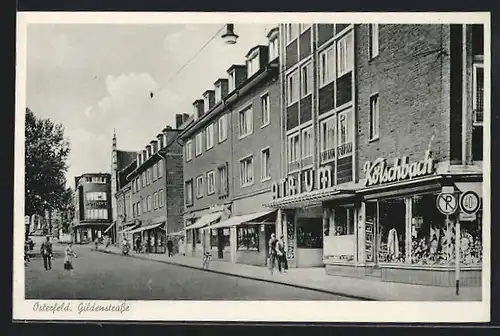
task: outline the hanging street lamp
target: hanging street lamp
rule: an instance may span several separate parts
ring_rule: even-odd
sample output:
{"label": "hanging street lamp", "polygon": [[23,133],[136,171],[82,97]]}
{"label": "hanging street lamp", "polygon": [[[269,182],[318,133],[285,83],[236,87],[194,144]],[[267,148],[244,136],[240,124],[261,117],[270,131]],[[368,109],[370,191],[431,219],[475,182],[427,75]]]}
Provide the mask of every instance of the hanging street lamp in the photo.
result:
{"label": "hanging street lamp", "polygon": [[221,36],[225,43],[231,45],[236,43],[239,36],[234,33],[234,24],[226,24],[226,33]]}

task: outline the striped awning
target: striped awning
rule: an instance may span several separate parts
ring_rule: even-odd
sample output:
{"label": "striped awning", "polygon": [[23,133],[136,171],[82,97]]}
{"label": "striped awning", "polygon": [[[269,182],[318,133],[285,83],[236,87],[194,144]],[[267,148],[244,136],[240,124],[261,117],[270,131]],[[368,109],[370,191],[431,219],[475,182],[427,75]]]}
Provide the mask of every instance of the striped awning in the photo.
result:
{"label": "striped awning", "polygon": [[354,197],[356,194],[355,190],[340,189],[332,188],[328,188],[300,194],[284,197],[265,204],[265,206],[275,208],[293,208],[307,206],[317,205],[321,205],[322,202],[330,200],[335,200],[347,198]]}
{"label": "striped awning", "polygon": [[217,220],[222,216],[223,212],[222,211],[218,212],[210,213],[200,217],[195,223],[187,227],[186,226],[186,230],[192,229],[196,229],[201,228],[214,222]]}
{"label": "striped awning", "polygon": [[[253,213],[245,215],[237,216],[232,217],[224,221],[215,224],[205,228],[206,229],[212,229],[223,228],[241,225],[242,224],[247,223],[253,220],[261,218],[272,213],[276,211],[276,210],[272,209],[274,210],[269,210],[261,212]],[[269,224],[274,224],[274,222],[266,222]],[[265,222],[260,223],[265,225]]]}

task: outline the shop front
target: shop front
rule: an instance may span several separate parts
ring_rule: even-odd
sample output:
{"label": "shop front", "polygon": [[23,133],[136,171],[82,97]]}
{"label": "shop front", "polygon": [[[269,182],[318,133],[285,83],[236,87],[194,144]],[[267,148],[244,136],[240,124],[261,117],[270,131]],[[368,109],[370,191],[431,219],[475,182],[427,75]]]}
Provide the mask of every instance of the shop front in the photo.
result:
{"label": "shop front", "polygon": [[225,220],[205,228],[204,231],[210,234],[210,248],[212,255],[221,260],[229,261],[237,263],[261,266],[266,266],[268,254],[268,244],[271,234],[275,232],[276,218],[276,211],[272,210],[268,210],[237,216],[232,216]]}
{"label": "shop front", "polygon": [[161,222],[158,222],[147,225],[144,225],[129,231],[127,235],[132,237],[132,241],[129,241],[133,249],[140,252],[145,253],[150,253],[159,254],[166,253],[166,242],[165,221]]}

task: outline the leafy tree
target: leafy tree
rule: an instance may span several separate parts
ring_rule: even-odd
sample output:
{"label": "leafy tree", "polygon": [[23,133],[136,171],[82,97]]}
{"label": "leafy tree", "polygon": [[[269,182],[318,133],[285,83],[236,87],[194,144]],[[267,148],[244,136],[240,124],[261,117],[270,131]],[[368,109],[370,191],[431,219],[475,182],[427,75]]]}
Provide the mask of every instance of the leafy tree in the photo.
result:
{"label": "leafy tree", "polygon": [[65,196],[67,199],[66,183],[65,174],[68,168],[66,161],[70,151],[70,145],[68,140],[64,136],[64,129],[62,125],[53,123],[50,119],[39,118],[28,108],[26,108],[25,137],[25,214],[30,216],[34,214],[39,214],[43,216],[46,210],[62,210],[65,206]]}
{"label": "leafy tree", "polygon": [[62,228],[65,233],[69,232],[70,227],[74,218],[75,214],[74,199],[73,200],[74,195],[73,191],[71,188],[67,188],[64,193],[63,196],[63,205],[61,210],[62,214]]}

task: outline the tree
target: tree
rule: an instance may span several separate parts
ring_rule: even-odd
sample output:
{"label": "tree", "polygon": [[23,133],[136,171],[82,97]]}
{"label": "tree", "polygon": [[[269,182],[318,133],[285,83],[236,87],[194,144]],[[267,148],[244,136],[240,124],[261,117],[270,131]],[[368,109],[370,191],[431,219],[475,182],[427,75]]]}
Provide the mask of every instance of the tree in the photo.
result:
{"label": "tree", "polygon": [[61,220],[62,228],[64,233],[68,233],[69,231],[75,215],[74,196],[73,190],[71,188],[67,188],[63,195],[63,206],[61,210],[61,215],[62,213]]}
{"label": "tree", "polygon": [[43,216],[45,211],[60,210],[64,207],[66,191],[66,183],[65,174],[68,168],[66,161],[70,151],[70,145],[68,140],[64,136],[64,129],[62,125],[53,123],[50,119],[39,118],[28,108],[26,108],[25,137],[25,215],[39,214]]}

